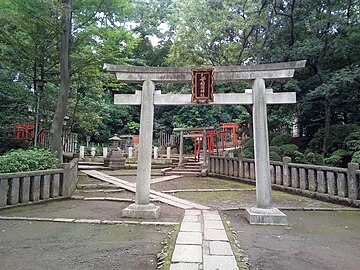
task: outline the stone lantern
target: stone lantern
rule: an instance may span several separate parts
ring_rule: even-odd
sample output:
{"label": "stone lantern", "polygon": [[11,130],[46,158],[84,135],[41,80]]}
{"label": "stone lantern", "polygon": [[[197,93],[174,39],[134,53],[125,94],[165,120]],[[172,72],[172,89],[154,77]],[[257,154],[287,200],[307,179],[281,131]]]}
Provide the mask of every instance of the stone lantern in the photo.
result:
{"label": "stone lantern", "polygon": [[119,143],[121,140],[117,135],[116,133],[113,137],[109,138],[109,142],[110,140],[112,144],[112,148],[106,158],[104,158],[104,165],[110,167],[110,169],[114,170],[123,168],[125,165],[125,158],[123,157],[121,149],[119,147]]}

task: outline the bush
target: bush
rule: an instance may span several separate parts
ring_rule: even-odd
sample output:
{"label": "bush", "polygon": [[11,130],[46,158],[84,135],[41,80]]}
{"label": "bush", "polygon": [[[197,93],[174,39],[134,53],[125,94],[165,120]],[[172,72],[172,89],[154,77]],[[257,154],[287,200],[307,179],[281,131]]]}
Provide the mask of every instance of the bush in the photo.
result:
{"label": "bush", "polygon": [[284,145],[283,145],[279,147],[281,151],[281,156],[288,156],[292,158],[294,161],[295,157],[294,151],[298,151],[298,147],[294,144],[286,144]]}
{"label": "bush", "polygon": [[342,166],[345,164],[343,163],[347,163],[346,160],[349,156],[349,152],[345,150],[340,149],[333,152],[330,157],[324,159],[324,163],[329,166],[337,167]]}
{"label": "bush", "polygon": [[360,132],[354,132],[347,136],[345,140],[345,144],[347,148],[348,149],[355,152],[360,151]]}
{"label": "bush", "polygon": [[281,161],[281,157],[277,152],[271,151],[270,150],[269,156],[271,161]]}
{"label": "bush", "polygon": [[360,163],[360,151],[358,151],[354,153],[351,160],[352,163]]}
{"label": "bush", "polygon": [[0,173],[7,173],[16,172],[31,171],[51,169],[55,169],[58,163],[58,159],[50,151],[46,149],[41,149],[36,148],[29,150],[21,150],[23,149],[11,151],[0,157]]}
{"label": "bush", "polygon": [[306,163],[305,159],[305,155],[302,153],[298,151],[295,151],[294,154],[294,161],[297,163]]}
{"label": "bush", "polygon": [[[342,125],[334,125],[330,127],[330,134],[327,143],[326,152],[331,153],[339,149],[347,149],[344,138],[347,138],[351,134],[360,132],[359,126],[354,124]],[[314,152],[321,153],[323,149],[324,129],[320,129],[315,134],[309,144],[309,148]]]}
{"label": "bush", "polygon": [[280,147],[276,146],[270,146],[269,148],[269,152],[274,152],[278,154],[279,155],[281,155],[281,151]]}
{"label": "bush", "polygon": [[254,142],[252,138],[250,139],[249,139],[245,142],[244,147],[242,153],[243,157],[253,159],[254,157]]}
{"label": "bush", "polygon": [[289,144],[291,143],[291,139],[292,139],[291,135],[287,134],[282,134],[277,136],[276,136],[270,141],[270,145],[272,146],[276,146],[280,147],[280,146],[285,144]]}
{"label": "bush", "polygon": [[306,151],[305,154],[305,160],[304,160],[306,164],[323,165],[323,156],[317,153],[312,152],[310,151]]}

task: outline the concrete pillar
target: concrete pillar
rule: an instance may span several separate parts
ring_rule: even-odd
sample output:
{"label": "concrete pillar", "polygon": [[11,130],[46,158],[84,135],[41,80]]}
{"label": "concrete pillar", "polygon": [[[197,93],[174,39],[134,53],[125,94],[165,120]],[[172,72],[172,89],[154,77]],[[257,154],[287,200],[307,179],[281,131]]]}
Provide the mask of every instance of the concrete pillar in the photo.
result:
{"label": "concrete pillar", "polygon": [[133,147],[128,147],[128,158],[131,159],[132,159],[134,155],[133,152]]}
{"label": "concrete pillar", "polygon": [[108,150],[107,147],[103,147],[103,158],[106,158],[108,154]]}
{"label": "concrete pillar", "polygon": [[180,131],[180,139],[179,154],[179,164],[177,165],[182,166],[183,166],[183,164],[184,156],[183,158],[184,152],[184,142],[183,131]]}
{"label": "concrete pillar", "polygon": [[85,153],[85,147],[84,146],[80,146],[80,150],[79,157],[80,159],[84,159]]}
{"label": "concrete pillar", "polygon": [[245,215],[250,224],[267,224],[286,225],[288,224],[286,215],[276,208],[272,207],[271,181],[270,176],[269,144],[268,139],[267,113],[266,100],[265,79],[257,78],[254,82],[252,90],[253,104],[253,129],[255,161],[256,187],[256,193],[257,207],[253,208],[247,209]]}
{"label": "concrete pillar", "polygon": [[152,204],[150,204],[150,187],[151,171],[152,149],[153,130],[154,108],[154,103],[155,83],[152,81],[144,81],[142,89],[141,114],[140,119],[140,129],[139,140],[138,161],[136,185],[135,203],[130,205],[122,211],[123,216],[127,217],[142,218],[157,218],[159,215],[159,207]]}
{"label": "concrete pillar", "polygon": [[154,158],[155,160],[158,159],[158,147],[154,147]]}
{"label": "concrete pillar", "polygon": [[271,190],[270,173],[269,150],[268,136],[267,115],[266,97],[265,82],[263,79],[255,79],[252,92],[253,98],[253,121],[254,143],[255,164],[256,178],[256,187],[257,207],[260,208],[268,209],[272,207],[272,199]]}
{"label": "concrete pillar", "polygon": [[167,148],[167,159],[171,159],[171,148],[169,145]]}

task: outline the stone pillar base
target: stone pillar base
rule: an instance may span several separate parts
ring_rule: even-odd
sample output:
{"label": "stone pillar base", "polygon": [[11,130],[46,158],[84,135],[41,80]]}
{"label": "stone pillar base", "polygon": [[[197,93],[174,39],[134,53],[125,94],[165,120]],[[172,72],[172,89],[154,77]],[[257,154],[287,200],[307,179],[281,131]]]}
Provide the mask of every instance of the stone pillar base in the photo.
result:
{"label": "stone pillar base", "polygon": [[248,208],[250,209],[246,209],[245,216],[247,220],[248,220],[250,224],[259,225],[288,225],[287,216],[277,208],[264,209],[260,208]]}
{"label": "stone pillar base", "polygon": [[156,219],[159,217],[160,211],[160,207],[153,204],[142,205],[136,204],[135,203],[130,205],[126,208],[122,210],[122,217],[139,218],[152,219]]}

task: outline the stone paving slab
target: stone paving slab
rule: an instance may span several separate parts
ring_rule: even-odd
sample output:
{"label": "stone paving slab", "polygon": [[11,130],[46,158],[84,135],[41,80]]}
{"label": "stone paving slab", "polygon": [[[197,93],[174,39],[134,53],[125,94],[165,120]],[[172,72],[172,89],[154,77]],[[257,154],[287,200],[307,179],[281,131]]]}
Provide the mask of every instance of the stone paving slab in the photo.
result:
{"label": "stone paving slab", "polygon": [[189,222],[183,221],[180,228],[180,231],[187,232],[202,232],[201,223],[199,222]]}
{"label": "stone paving slab", "polygon": [[210,244],[210,255],[219,255],[232,256],[234,255],[230,245],[230,243],[222,241],[211,241]]}
{"label": "stone paving slab", "polygon": [[224,229],[224,227],[222,221],[218,220],[204,220],[204,228],[209,229]]}
{"label": "stone paving slab", "polygon": [[204,238],[205,240],[222,241],[228,241],[228,239],[226,233],[224,229],[223,230],[213,229],[206,229],[205,227],[204,232]]}
{"label": "stone paving slab", "polygon": [[170,270],[199,270],[199,264],[195,263],[175,263],[170,266]]}
{"label": "stone paving slab", "polygon": [[185,215],[183,219],[183,222],[199,222],[199,217],[195,215],[194,216],[190,215]]}
{"label": "stone paving slab", "polygon": [[221,218],[219,214],[204,214],[204,220],[220,220],[221,222]]}
{"label": "stone paving slab", "polygon": [[186,210],[185,212],[185,216],[197,216],[201,215],[201,210]]}
{"label": "stone paving slab", "polygon": [[204,255],[204,257],[203,270],[238,270],[238,268],[236,260],[234,256],[220,256]]}
{"label": "stone paving slab", "polygon": [[176,243],[172,258],[172,262],[181,262],[198,263],[202,263],[202,246],[200,245],[177,245]]}
{"label": "stone paving slab", "polygon": [[181,232],[181,230],[178,234],[177,241],[176,239],[176,244],[197,245],[201,245],[202,243],[202,233],[200,232]]}

